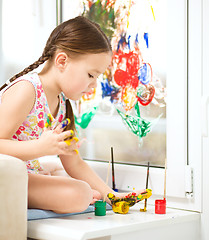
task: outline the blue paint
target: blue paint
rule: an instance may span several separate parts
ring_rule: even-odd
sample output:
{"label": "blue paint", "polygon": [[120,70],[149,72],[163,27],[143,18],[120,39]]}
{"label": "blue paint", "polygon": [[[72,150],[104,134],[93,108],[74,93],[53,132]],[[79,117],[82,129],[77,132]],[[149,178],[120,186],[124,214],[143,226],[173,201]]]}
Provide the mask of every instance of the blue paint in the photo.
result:
{"label": "blue paint", "polygon": [[139,71],[138,78],[141,83],[145,85],[149,83],[151,78],[151,73],[149,68],[146,66],[149,66],[145,63],[144,65],[140,67]]}
{"label": "blue paint", "polygon": [[109,81],[107,80],[109,79],[105,79],[104,82],[101,82],[102,94],[102,98],[106,97],[110,97],[110,101],[113,102],[115,98],[116,98],[119,91],[120,90],[115,87],[110,85]]}
{"label": "blue paint", "polygon": [[144,33],[144,39],[146,43],[147,48],[149,48],[149,38],[148,33]]}

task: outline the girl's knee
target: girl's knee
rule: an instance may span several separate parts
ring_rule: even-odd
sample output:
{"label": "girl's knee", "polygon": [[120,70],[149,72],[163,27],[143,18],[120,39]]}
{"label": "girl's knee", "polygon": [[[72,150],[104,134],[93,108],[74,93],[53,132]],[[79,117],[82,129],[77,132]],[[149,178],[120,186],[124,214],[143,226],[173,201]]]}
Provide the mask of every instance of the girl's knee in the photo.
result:
{"label": "girl's knee", "polygon": [[93,196],[93,192],[89,184],[83,181],[77,180],[76,179],[72,187],[72,181],[69,185],[65,191],[64,197],[64,201],[62,205],[62,209],[61,211],[62,213],[77,212],[81,212],[87,209],[91,202],[92,202]]}
{"label": "girl's knee", "polygon": [[81,181],[79,183],[79,187],[80,188],[76,189],[75,190],[77,197],[77,199],[81,199],[77,202],[79,202],[79,207],[81,210],[79,211],[83,211],[86,210],[92,201],[93,197],[93,192],[89,184],[85,182]]}

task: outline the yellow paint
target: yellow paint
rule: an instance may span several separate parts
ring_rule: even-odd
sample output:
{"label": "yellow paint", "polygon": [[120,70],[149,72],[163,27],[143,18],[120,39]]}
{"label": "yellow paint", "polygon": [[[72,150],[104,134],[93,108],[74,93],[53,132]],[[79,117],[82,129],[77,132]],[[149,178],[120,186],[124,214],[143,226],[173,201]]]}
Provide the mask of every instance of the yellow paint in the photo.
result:
{"label": "yellow paint", "polygon": [[74,150],[76,153],[77,155],[79,153],[77,149],[74,149]]}
{"label": "yellow paint", "polygon": [[73,140],[70,139],[68,140],[63,141],[69,146],[71,145],[71,141]]}
{"label": "yellow paint", "polygon": [[117,202],[112,205],[112,210],[116,213],[124,214],[128,213],[129,209],[129,205],[128,202],[122,201],[118,202]]}
{"label": "yellow paint", "polygon": [[76,137],[74,137],[71,139],[76,141],[74,142],[78,142],[80,140]]}

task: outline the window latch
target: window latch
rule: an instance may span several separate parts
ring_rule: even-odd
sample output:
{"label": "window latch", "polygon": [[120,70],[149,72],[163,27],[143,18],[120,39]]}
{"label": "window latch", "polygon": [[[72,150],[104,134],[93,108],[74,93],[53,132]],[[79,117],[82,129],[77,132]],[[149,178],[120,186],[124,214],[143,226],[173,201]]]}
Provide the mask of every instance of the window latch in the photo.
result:
{"label": "window latch", "polygon": [[192,198],[193,196],[193,168],[192,170],[191,166],[187,165],[186,167],[185,165],[185,196],[188,198]]}

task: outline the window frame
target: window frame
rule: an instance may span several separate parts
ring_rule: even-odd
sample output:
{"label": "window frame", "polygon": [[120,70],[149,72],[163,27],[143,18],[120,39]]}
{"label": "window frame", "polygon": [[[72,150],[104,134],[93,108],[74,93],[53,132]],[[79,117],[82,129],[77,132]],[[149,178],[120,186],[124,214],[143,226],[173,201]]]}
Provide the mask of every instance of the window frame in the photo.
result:
{"label": "window frame", "polygon": [[[202,80],[196,72],[201,72],[202,54],[202,31],[201,24],[202,8],[201,4],[198,0],[168,1],[169,14],[173,12],[174,17],[178,13],[178,17],[173,22],[172,18],[168,18],[168,40],[169,44],[168,49],[168,76],[171,80],[167,84],[167,157],[166,190],[167,206],[182,209],[201,212],[201,160],[201,136],[201,131],[200,127],[201,123],[200,102],[197,97],[201,98],[201,88]],[[125,164],[115,164],[115,174],[116,188],[123,191],[130,191],[145,188],[146,172],[147,167],[141,166],[136,166]],[[153,191],[153,196],[149,201],[150,204],[154,204],[155,199],[164,197],[164,176],[165,172],[164,168],[150,167],[149,186]],[[106,178],[108,163],[89,161],[88,162],[105,181]],[[174,67],[178,64],[178,71],[174,71]],[[188,188],[193,192],[187,195]],[[197,86],[196,79],[201,80]],[[111,187],[111,176],[108,183]]]}
{"label": "window frame", "polygon": [[[202,181],[202,152],[201,117],[201,100],[202,92],[206,92],[202,87],[202,73],[201,75],[203,59],[202,58],[203,53],[202,44],[202,1],[196,0],[178,0],[174,1],[168,1],[168,7],[175,17],[175,23],[171,18],[168,22],[173,40],[168,44],[172,46],[168,52],[168,58],[170,73],[169,77],[174,80],[167,85],[168,98],[167,96],[167,135],[168,146],[167,155],[167,182],[166,186],[167,206],[172,207],[196,211],[201,211]],[[139,166],[123,164],[115,164],[115,174],[116,186],[119,190],[128,191],[145,188],[147,168],[143,166]],[[149,186],[153,191],[153,195],[148,202],[154,205],[154,199],[163,197],[164,189],[164,168],[150,167]],[[107,173],[108,163],[93,161],[87,161],[91,167],[105,180]],[[189,183],[193,185],[193,196],[184,194]],[[181,70],[180,76],[172,70],[177,63]],[[193,170],[193,182],[190,175],[185,175],[189,166],[189,171]],[[180,36],[178,30],[174,23],[182,27]],[[180,49],[175,48],[176,42],[180,43]],[[173,117],[172,112],[181,113]],[[109,184],[111,187],[111,177],[109,177]],[[174,55],[176,55],[178,62],[175,60]],[[179,91],[178,84],[182,86]],[[174,144],[170,144],[171,138]]]}

